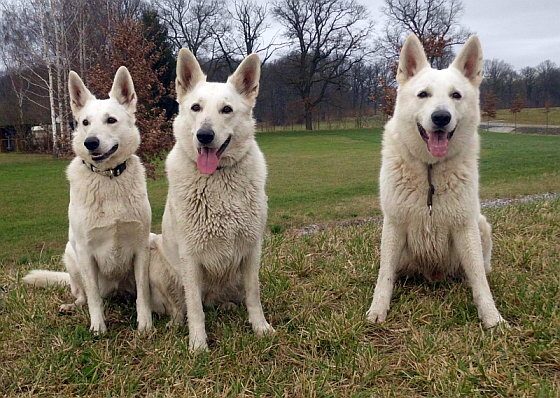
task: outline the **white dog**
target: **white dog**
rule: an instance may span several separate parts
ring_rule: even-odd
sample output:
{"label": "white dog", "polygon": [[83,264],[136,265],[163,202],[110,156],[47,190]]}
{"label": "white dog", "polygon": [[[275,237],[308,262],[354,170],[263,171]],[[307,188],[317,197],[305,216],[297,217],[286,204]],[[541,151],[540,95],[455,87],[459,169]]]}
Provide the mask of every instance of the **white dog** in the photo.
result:
{"label": "white dog", "polygon": [[261,304],[258,278],[262,241],[267,215],[267,197],[265,193],[266,167],[264,158],[254,138],[255,130],[252,114],[259,88],[260,62],[256,54],[248,56],[225,83],[208,83],[196,59],[190,51],[182,49],[178,55],[176,86],[179,113],[174,122],[175,145],[166,161],[169,189],[162,225],[164,256],[183,281],[189,328],[189,346],[191,350],[207,349],[207,336],[205,330],[203,305],[245,301],[250,322],[255,333],[261,335],[275,331],[265,319]]}
{"label": "white dog", "polygon": [[64,259],[68,274],[37,270],[33,271],[23,279],[27,283],[42,286],[56,282],[69,283],[76,299],[74,304],[62,305],[61,310],[71,310],[87,302],[91,320],[91,329],[95,334],[107,332],[102,299],[114,293],[129,292],[136,296],[138,330],[149,331],[152,327],[148,266],[150,253],[149,236],[151,221],[151,210],[147,195],[145,170],[138,157],[134,153],[140,144],[140,134],[135,125],[135,115],[137,99],[131,76],[124,66],[117,71],[108,99],[98,100],[90,92],[75,71],[69,74],[69,88],[72,110],[77,123],[73,143],[73,149],[76,155],[66,171],[70,185],[69,226],[69,240],[67,244]]}
{"label": "white dog", "polygon": [[397,76],[399,85],[394,116],[386,125],[383,138],[382,165],[380,176],[380,200],[384,217],[381,246],[381,263],[373,300],[366,317],[373,322],[384,322],[389,308],[394,282],[401,275],[420,273],[430,280],[438,280],[448,275],[464,274],[472,290],[479,316],[485,327],[492,327],[505,322],[495,306],[486,276],[490,272],[491,240],[491,227],[481,214],[478,195],[478,166],[479,140],[477,129],[480,120],[479,103],[479,85],[482,79],[482,50],[477,36],[471,37],[448,69],[436,71],[430,67],[418,38],[411,34],[402,48]]}

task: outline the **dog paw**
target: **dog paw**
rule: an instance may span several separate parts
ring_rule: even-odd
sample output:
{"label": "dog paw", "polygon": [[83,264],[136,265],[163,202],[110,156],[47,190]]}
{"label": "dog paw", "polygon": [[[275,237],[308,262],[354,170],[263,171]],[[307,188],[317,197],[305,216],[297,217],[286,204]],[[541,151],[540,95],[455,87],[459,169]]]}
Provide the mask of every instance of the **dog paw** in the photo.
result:
{"label": "dog paw", "polygon": [[375,323],[383,323],[386,319],[388,311],[384,310],[372,309],[371,308],[367,311],[366,315],[366,319],[370,322]]}
{"label": "dog paw", "polygon": [[151,320],[147,321],[139,321],[138,324],[138,331],[141,333],[146,333],[151,331],[152,329],[152,324]]}
{"label": "dog paw", "polygon": [[104,322],[97,323],[93,323],[93,321],[90,327],[90,331],[96,336],[103,334],[107,332],[107,328]]}
{"label": "dog paw", "polygon": [[189,350],[194,353],[199,352],[205,352],[209,351],[206,339],[194,338],[189,338]]}
{"label": "dog paw", "polygon": [[65,314],[71,314],[75,312],[76,310],[76,305],[74,304],[62,304],[59,308],[59,312]]}
{"label": "dog paw", "polygon": [[486,329],[491,329],[491,330],[499,332],[505,329],[509,329],[510,327],[507,321],[499,314],[495,316],[490,318],[487,318],[483,319],[483,324]]}
{"label": "dog paw", "polygon": [[253,330],[255,334],[259,337],[264,337],[262,336],[273,334],[276,332],[274,328],[269,324],[266,322],[262,323],[264,324],[257,325],[253,325]]}

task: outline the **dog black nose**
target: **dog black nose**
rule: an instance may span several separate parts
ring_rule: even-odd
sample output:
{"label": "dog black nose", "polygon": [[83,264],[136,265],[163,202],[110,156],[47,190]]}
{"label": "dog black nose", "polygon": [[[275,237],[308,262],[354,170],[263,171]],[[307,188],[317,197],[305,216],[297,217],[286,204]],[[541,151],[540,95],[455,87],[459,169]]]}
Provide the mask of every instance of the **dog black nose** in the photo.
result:
{"label": "dog black nose", "polygon": [[436,111],[432,113],[431,117],[432,121],[436,126],[441,128],[442,127],[446,126],[451,120],[451,114],[447,111]]}
{"label": "dog black nose", "polygon": [[97,149],[99,145],[99,139],[96,137],[87,137],[84,141],[84,145],[87,149],[91,151]]}
{"label": "dog black nose", "polygon": [[213,130],[209,129],[201,129],[197,131],[197,138],[199,142],[203,145],[205,145],[209,144],[213,141],[215,134]]}

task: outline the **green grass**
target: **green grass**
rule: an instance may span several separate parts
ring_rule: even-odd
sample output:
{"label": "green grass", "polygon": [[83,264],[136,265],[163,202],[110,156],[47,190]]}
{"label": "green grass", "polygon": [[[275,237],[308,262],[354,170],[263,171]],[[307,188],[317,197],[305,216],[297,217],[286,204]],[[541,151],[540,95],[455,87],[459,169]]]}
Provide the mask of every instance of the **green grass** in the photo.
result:
{"label": "green grass", "polygon": [[[546,125],[546,113],[544,108],[524,108],[521,112],[517,114],[517,123],[521,124]],[[515,119],[514,114],[508,109],[502,109],[497,111],[497,117],[493,120],[497,120],[510,123],[514,123]],[[548,115],[549,121],[549,125],[560,125],[560,107],[551,108]],[[487,120],[483,118],[484,123]]]}
{"label": "green grass", "polygon": [[[375,223],[340,227],[337,221],[380,214],[376,197],[381,134],[379,130],[332,131],[258,134],[258,140],[268,162],[269,228],[263,247],[261,275],[262,297],[265,314],[278,333],[260,340],[252,334],[244,307],[231,311],[208,310],[205,317],[211,352],[196,356],[188,353],[188,329],[165,330],[166,318],[155,318],[156,333],[141,337],[134,332],[134,304],[112,299],[105,304],[109,333],[95,338],[88,332],[89,318],[86,310],[69,317],[56,312],[60,304],[73,301],[68,288],[28,289],[19,280],[31,268],[62,269],[61,256],[67,236],[68,185],[63,174],[68,162],[38,155],[0,154],[0,286],[0,391],[6,396],[224,396],[355,397],[386,396],[526,396],[555,397],[560,394],[560,199],[484,211],[493,226],[493,273],[488,277],[499,309],[512,327],[501,334],[482,330],[469,288],[464,283],[452,281],[430,284],[421,279],[397,282],[387,323],[375,326],[364,322],[377,275],[381,226]],[[481,192],[483,199],[560,190],[560,137],[482,133]],[[153,213],[153,229],[159,232],[167,188],[165,179],[147,182]],[[333,225],[319,233],[301,236],[289,228],[314,223]]]}
{"label": "green grass", "polygon": [[543,192],[560,192],[560,136],[518,135],[481,132],[480,177],[480,192],[483,199],[487,199],[495,197],[512,197]]}
{"label": "green grass", "polygon": [[[267,160],[269,175],[267,183],[267,193],[269,197],[269,227],[274,233],[282,232],[292,227],[379,215],[378,197],[378,176],[380,164],[381,131],[377,129],[272,133],[260,133],[257,138]],[[4,213],[0,220],[0,261],[9,259],[11,263],[20,264],[41,259],[45,261],[62,252],[67,236],[68,185],[64,172],[68,162],[41,155],[0,154],[0,201]],[[480,168],[482,198],[506,197],[560,190],[560,136],[513,135],[483,132]],[[153,212],[153,231],[160,232],[167,191],[166,178],[148,181],[148,190]]]}
{"label": "green grass", "polygon": [[[380,396],[557,397],[560,392],[560,278],[560,200],[485,211],[494,228],[493,271],[488,278],[498,307],[512,328],[496,334],[485,330],[480,325],[470,291],[464,283],[453,281],[429,284],[422,280],[401,280],[396,284],[390,313],[384,325],[371,325],[364,320],[376,280],[381,228],[378,224],[334,228],[303,237],[292,234],[270,234],[265,238],[261,274],[262,296],[265,314],[277,331],[276,335],[259,339],[253,335],[243,308],[232,311],[206,310],[206,324],[210,347],[210,353],[193,355],[187,350],[188,334],[186,329],[165,330],[166,319],[156,319],[157,332],[145,337],[134,333],[134,305],[112,300],[106,306],[109,333],[99,338],[89,334],[87,311],[66,317],[57,313],[58,304],[72,300],[69,291],[63,288],[29,289],[21,285],[19,278],[27,267],[12,268],[0,276],[3,294],[0,309],[0,390],[6,396],[158,396],[363,397]],[[59,261],[53,260],[47,267],[60,267]]]}
{"label": "green grass", "polygon": [[375,198],[378,190],[377,181],[380,164],[379,156],[381,139],[380,130],[358,130],[314,132],[304,132],[273,134],[260,134],[257,139],[267,159],[269,174],[267,185],[267,193],[269,197],[269,224],[283,227],[298,226],[318,221],[345,219],[360,216],[369,216],[378,211]]}

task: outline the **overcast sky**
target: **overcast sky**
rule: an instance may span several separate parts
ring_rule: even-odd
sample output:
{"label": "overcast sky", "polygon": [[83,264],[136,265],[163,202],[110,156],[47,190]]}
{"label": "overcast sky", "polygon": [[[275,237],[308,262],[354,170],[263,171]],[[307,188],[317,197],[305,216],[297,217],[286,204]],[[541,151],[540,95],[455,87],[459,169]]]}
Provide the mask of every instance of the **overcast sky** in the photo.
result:
{"label": "overcast sky", "polygon": [[[527,66],[536,67],[541,61],[550,60],[560,67],[560,0],[463,0],[464,13],[460,20],[461,25],[477,33],[481,41],[485,59],[500,59],[512,65],[516,71]],[[380,9],[384,4],[384,0],[362,0],[362,4],[369,6],[373,17],[379,27],[382,16]]]}
{"label": "overcast sky", "polygon": [[517,70],[527,66],[537,66],[541,61],[550,60],[560,67],[560,0],[464,0],[465,11],[461,22],[465,26],[476,32],[481,40],[485,58],[490,59],[494,58],[501,59],[512,65]]}
{"label": "overcast sky", "polygon": [[[560,0],[463,0],[464,12],[459,23],[479,35],[482,45],[485,59],[499,59],[511,64],[516,71],[528,66],[535,67],[543,61],[550,60],[560,67]],[[382,0],[357,0],[362,4],[368,6],[378,29],[383,27],[383,17],[380,8],[386,3]],[[259,0],[262,4],[267,0]],[[279,29],[276,24],[274,28]]]}

